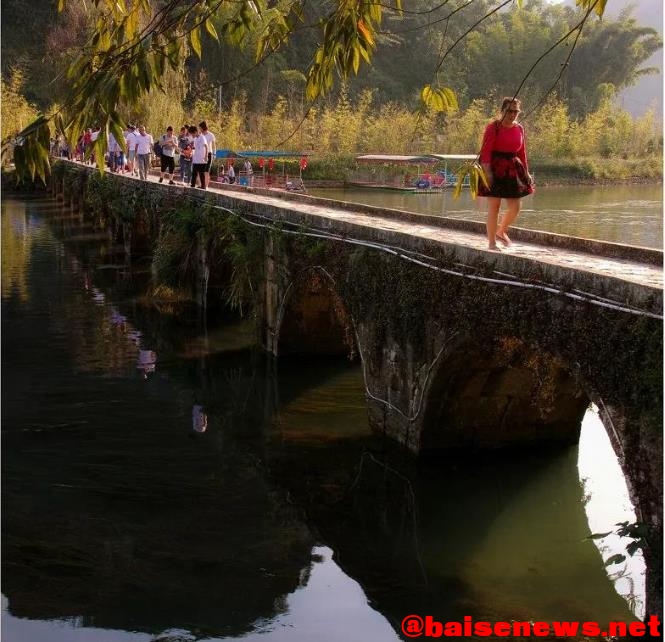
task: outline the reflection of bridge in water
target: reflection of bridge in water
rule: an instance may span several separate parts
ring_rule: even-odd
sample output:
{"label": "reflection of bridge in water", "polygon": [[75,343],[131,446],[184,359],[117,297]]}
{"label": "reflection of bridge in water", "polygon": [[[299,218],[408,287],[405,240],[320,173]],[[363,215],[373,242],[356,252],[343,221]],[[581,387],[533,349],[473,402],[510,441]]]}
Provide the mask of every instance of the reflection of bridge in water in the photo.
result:
{"label": "reflection of bridge in water", "polygon": [[[582,415],[590,402],[595,402],[626,477],[639,520],[647,523],[650,533],[646,556],[649,567],[647,613],[659,613],[662,517],[662,252],[515,229],[513,247],[499,254],[488,252],[482,224],[413,215],[271,191],[234,188],[204,194],[113,176],[121,189],[134,188],[163,196],[165,203],[190,199],[238,216],[262,237],[264,274],[258,304],[264,345],[272,354],[359,354],[361,361],[371,428],[417,452],[450,451],[572,443],[578,439]],[[214,261],[202,252],[202,270],[208,273]]]}

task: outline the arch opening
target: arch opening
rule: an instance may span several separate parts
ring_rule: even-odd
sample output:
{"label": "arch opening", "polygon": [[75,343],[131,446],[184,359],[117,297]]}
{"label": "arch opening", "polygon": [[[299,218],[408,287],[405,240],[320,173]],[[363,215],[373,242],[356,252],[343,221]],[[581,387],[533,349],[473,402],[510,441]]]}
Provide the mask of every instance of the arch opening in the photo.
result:
{"label": "arch opening", "polygon": [[578,442],[582,418],[589,404],[589,399],[578,380],[556,356],[533,349],[517,338],[505,337],[495,342],[489,351],[478,345],[460,344],[441,364],[428,392],[420,445],[421,452],[432,453],[454,449],[473,449],[560,444],[567,445]]}
{"label": "arch opening", "polygon": [[637,519],[636,511],[630,496],[627,481],[616,454],[607,430],[595,405],[591,403],[583,418],[579,444],[577,465],[580,483],[583,490],[583,501],[590,532],[596,534],[609,533],[603,537],[595,537],[593,540],[604,562],[614,557],[616,562],[607,566],[608,575],[617,593],[625,599],[634,615],[640,619],[645,616],[646,594],[646,562],[640,549],[632,555],[627,554],[626,545],[630,542],[617,533],[617,524],[624,522],[635,523]]}
{"label": "arch opening", "polygon": [[351,316],[346,306],[326,276],[319,271],[309,270],[291,289],[280,317],[277,332],[278,356],[292,355],[345,356],[353,360],[357,354],[355,335]]}
{"label": "arch opening", "polygon": [[537,350],[516,338],[501,338],[489,352],[467,344],[456,346],[441,363],[428,391],[420,439],[420,453],[426,457],[466,452],[475,453],[484,450],[489,453],[505,447],[522,464],[532,460],[520,458],[521,449],[541,450],[555,458],[554,446],[561,446],[560,453],[570,453],[566,447],[576,446],[579,487],[579,502],[583,505],[590,534],[609,533],[593,540],[604,563],[616,556],[624,559],[607,566],[607,575],[616,592],[623,597],[636,618],[645,613],[647,564],[640,551],[635,555],[627,554],[628,539],[617,534],[620,522],[636,523],[639,519],[638,502],[629,472],[621,463],[621,449],[616,431],[594,404],[584,382],[572,372],[570,367],[555,355]]}

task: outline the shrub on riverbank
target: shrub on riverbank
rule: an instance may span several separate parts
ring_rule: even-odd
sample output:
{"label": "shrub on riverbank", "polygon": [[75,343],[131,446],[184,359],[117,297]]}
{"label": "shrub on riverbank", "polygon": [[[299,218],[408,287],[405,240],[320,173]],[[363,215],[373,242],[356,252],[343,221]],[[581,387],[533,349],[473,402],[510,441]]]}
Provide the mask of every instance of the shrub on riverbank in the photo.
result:
{"label": "shrub on riverbank", "polygon": [[[660,157],[635,159],[609,158],[561,159],[532,161],[531,167],[538,185],[555,184],[595,183],[612,182],[661,182],[663,175]],[[329,156],[315,156],[311,158],[303,175],[306,184],[311,181],[334,181],[341,184],[351,182],[358,167],[353,155],[331,155]],[[289,175],[297,175],[298,167],[297,161],[287,166]]]}
{"label": "shrub on riverbank", "polygon": [[660,158],[653,157],[634,159],[610,158],[586,158],[570,160],[563,159],[550,161],[546,160],[532,161],[531,168],[538,184],[599,183],[608,182],[655,182],[662,181],[663,174],[662,167],[662,162]]}

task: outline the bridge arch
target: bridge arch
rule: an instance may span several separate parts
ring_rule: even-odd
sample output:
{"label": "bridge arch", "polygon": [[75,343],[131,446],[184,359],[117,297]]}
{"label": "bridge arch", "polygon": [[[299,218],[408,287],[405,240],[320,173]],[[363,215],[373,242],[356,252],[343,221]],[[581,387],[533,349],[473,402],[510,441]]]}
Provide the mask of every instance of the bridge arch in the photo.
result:
{"label": "bridge arch", "polygon": [[276,356],[297,355],[344,356],[353,358],[358,354],[354,323],[348,308],[336,289],[334,279],[325,269],[319,266],[311,266],[300,271],[287,286],[278,307],[274,343]]}
{"label": "bridge arch", "polygon": [[441,359],[425,393],[422,423],[420,427],[420,453],[428,454],[458,449],[477,449],[519,446],[534,447],[542,445],[577,443],[582,419],[591,401],[582,383],[569,365],[556,355],[541,350],[516,337],[504,336],[493,341],[489,349],[477,341],[463,340],[452,346]]}
{"label": "bridge arch", "polygon": [[662,517],[662,468],[660,433],[649,424],[649,418],[619,399],[599,393],[596,382],[577,374],[577,365],[559,354],[553,354],[515,337],[500,337],[489,352],[466,336],[442,354],[423,393],[422,418],[418,425],[418,452],[423,456],[503,447],[545,447],[578,443],[583,416],[592,403],[598,408],[598,414],[619,463],[638,522],[649,526],[656,534],[646,539],[642,551],[646,564],[646,613],[660,613],[662,606]]}

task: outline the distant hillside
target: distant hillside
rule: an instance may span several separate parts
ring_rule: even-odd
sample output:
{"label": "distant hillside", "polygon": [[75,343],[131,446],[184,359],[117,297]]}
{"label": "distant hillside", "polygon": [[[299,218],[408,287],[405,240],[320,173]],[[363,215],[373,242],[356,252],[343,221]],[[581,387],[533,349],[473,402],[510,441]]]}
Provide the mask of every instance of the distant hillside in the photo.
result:
{"label": "distant hillside", "polygon": [[[645,63],[644,67],[655,67],[660,70],[660,74],[647,76],[641,79],[632,87],[623,90],[618,96],[619,104],[634,116],[642,116],[649,107],[654,106],[657,114],[661,119],[663,115],[663,49],[655,54]],[[640,25],[653,28],[663,37],[663,0],[608,0],[606,11],[609,16],[615,18],[624,10],[632,8],[631,14]],[[572,7],[576,6],[574,0],[566,0],[565,4]]]}
{"label": "distant hillside", "polygon": [[0,51],[3,75],[15,66],[23,68],[29,81],[25,89],[28,99],[43,104],[43,96],[48,94],[46,87],[50,79],[46,75],[43,64],[46,48],[46,38],[51,26],[57,18],[56,2],[49,0],[2,0],[2,19],[0,23]]}
{"label": "distant hillside", "polygon": [[[647,61],[646,65],[656,67],[660,70],[659,74],[642,78],[635,86],[626,89],[619,94],[619,99],[625,109],[634,115],[642,115],[649,106],[655,105],[656,112],[662,119],[663,111],[663,51],[661,50]],[[639,23],[654,28],[663,36],[663,5],[662,0],[644,0],[636,5],[633,14]],[[627,5],[631,4],[625,0],[614,0],[610,5],[611,15],[615,15],[614,13],[621,4]]]}
{"label": "distant hillside", "polygon": [[[14,66],[21,66],[25,71],[26,84],[24,90],[27,98],[41,108],[47,107],[53,99],[54,49],[69,47],[68,32],[61,29],[57,39],[48,37],[53,25],[58,22],[55,0],[2,0],[2,15],[0,41],[0,58],[3,74]],[[396,32],[389,38],[385,36],[371,67],[362,70],[359,77],[353,79],[352,88],[355,93],[364,88],[370,88],[379,102],[395,101],[414,106],[421,87],[432,80],[434,50],[441,44],[439,35],[430,30],[421,33],[422,37],[410,38],[396,20],[386,20],[386,25]],[[226,86],[227,97],[242,93],[255,98],[254,110],[267,110],[279,92],[286,94],[293,93],[294,87],[281,79],[282,69],[303,70],[315,43],[311,31],[303,30],[293,38],[293,45],[265,64]],[[636,85],[621,92],[619,99],[622,105],[634,115],[642,115],[650,105],[655,105],[658,115],[663,115],[663,55],[661,50],[644,65],[659,68],[659,74],[642,78]],[[247,54],[224,45],[205,48],[202,62],[190,61],[191,74],[204,70],[211,85],[216,87],[249,66],[246,60]],[[663,37],[663,0],[608,0],[607,11],[612,18],[630,6],[638,24],[653,28]],[[458,47],[459,53],[449,59],[446,80],[462,92],[466,89],[471,98],[485,94],[473,88],[462,47]],[[472,80],[477,84],[512,86],[514,78],[481,77],[478,67],[473,67]],[[323,12],[328,3],[306,3],[313,19]],[[431,4],[435,0],[408,0],[411,9]],[[477,18],[473,3],[465,20],[471,25]],[[564,0],[566,4],[575,7],[575,0]],[[607,69],[614,71],[617,67],[607,63]],[[73,7],[81,0],[68,0]],[[47,54],[47,40],[53,49]],[[484,5],[478,1],[478,12]],[[514,69],[510,64],[501,69]],[[583,76],[589,77],[584,66]]]}

